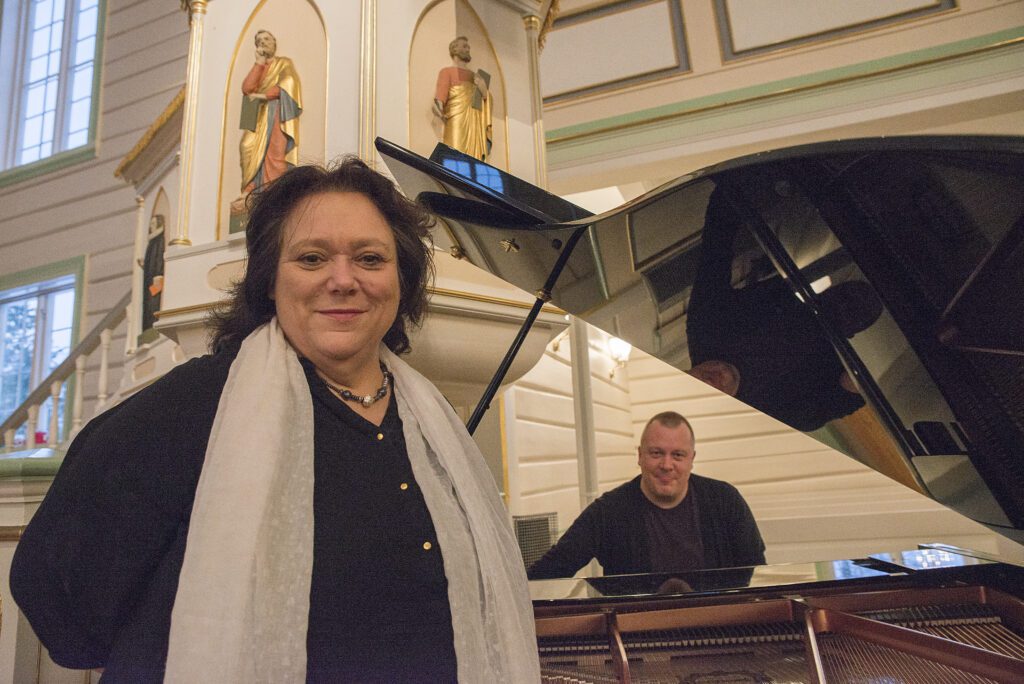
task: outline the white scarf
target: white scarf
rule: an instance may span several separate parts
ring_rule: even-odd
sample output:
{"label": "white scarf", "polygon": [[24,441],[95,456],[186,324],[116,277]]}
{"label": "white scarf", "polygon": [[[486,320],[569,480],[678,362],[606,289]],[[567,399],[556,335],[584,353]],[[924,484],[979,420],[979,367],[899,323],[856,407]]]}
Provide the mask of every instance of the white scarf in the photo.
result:
{"label": "white scarf", "polygon": [[[275,319],[250,334],[230,369],[215,417],[196,494],[172,618],[165,682],[305,682],[306,644],[313,545],[313,406],[304,371]],[[518,683],[540,681],[533,618],[523,564],[505,511],[480,452],[445,399],[432,384],[382,345],[380,356],[394,375],[396,399],[412,470],[429,509],[441,548],[447,580],[459,680]]]}

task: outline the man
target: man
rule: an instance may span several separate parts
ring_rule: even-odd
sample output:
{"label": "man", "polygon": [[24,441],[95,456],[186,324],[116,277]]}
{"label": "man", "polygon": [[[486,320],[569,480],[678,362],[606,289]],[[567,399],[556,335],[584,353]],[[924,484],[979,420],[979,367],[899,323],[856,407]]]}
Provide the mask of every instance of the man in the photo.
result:
{"label": "man", "polygon": [[491,149],[492,137],[491,108],[492,101],[489,92],[489,74],[482,70],[475,72],[467,68],[471,58],[469,40],[464,36],[459,36],[449,44],[449,52],[453,65],[441,69],[438,74],[433,105],[433,113],[442,120],[444,125],[443,141],[446,145],[483,161],[487,159]]}
{"label": "man", "polygon": [[586,508],[558,542],[529,569],[530,580],[571,576],[594,557],[600,562],[606,575],[720,568],[763,564],[765,547],[749,507],[735,488],[729,483],[691,474],[696,452],[694,434],[688,421],[676,412],[665,412],[655,415],[645,426],[638,451],[640,476],[604,494]]}
{"label": "man", "polygon": [[255,34],[255,62],[243,82],[242,89],[244,96],[240,126],[244,131],[240,144],[241,183],[242,195],[236,202],[243,201],[248,193],[277,178],[298,162],[298,118],[302,112],[301,86],[298,75],[290,59],[278,56],[276,39],[269,31],[261,30]]}
{"label": "man", "polygon": [[718,186],[711,195],[706,213],[699,264],[687,310],[687,334],[692,376],[797,429],[810,432],[865,406],[862,398],[822,328],[823,322],[848,338],[872,325],[882,313],[882,306],[871,285],[854,279],[835,284],[816,296],[817,305],[823,313],[820,320],[781,277],[753,278],[741,288],[732,285],[734,266],[749,257],[735,252],[736,235],[745,230],[745,222]]}

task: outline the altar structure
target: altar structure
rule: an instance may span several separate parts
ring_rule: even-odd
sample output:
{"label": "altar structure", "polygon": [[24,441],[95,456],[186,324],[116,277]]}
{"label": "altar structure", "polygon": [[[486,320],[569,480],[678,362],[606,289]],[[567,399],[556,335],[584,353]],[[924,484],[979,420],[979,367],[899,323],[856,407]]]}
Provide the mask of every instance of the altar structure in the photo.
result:
{"label": "altar structure", "polygon": [[[125,389],[165,371],[180,358],[206,353],[205,317],[244,268],[244,235],[231,213],[242,182],[239,160],[240,120],[246,100],[242,85],[252,65],[253,39],[260,31],[274,34],[277,55],[285,55],[301,78],[302,106],[297,130],[297,162],[327,163],[345,154],[355,154],[376,166],[373,142],[378,135],[427,155],[440,137],[431,109],[436,70],[449,61],[447,46],[455,35],[472,36],[475,64],[492,74],[494,152],[490,162],[543,185],[544,151],[538,84],[537,41],[543,2],[411,2],[382,12],[378,2],[324,3],[271,0],[250,3],[247,12],[234,3],[190,2],[190,37],[186,85],[181,108],[180,159],[163,182],[177,186],[175,206],[170,210],[163,296],[157,326],[169,348],[178,345],[177,355],[150,348],[137,356],[132,372],[125,372]],[[440,385],[459,410],[468,415],[532,301],[529,296],[466,265],[445,252],[437,252],[437,278],[426,325],[415,334],[411,362]],[[549,340],[567,325],[563,316],[549,306],[541,315],[540,327],[528,338],[525,357],[511,370],[510,382],[534,365]],[[500,462],[491,464],[499,477]],[[460,358],[456,369],[447,361]]]}

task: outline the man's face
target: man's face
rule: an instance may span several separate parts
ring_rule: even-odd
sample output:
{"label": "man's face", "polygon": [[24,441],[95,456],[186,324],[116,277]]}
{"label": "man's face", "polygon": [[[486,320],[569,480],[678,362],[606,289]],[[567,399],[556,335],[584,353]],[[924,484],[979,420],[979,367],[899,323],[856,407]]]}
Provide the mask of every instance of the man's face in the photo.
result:
{"label": "man's face", "polygon": [[728,395],[733,396],[737,395],[741,380],[739,371],[734,364],[718,360],[708,360],[691,368],[687,373],[692,376]]}
{"label": "man's face", "polygon": [[648,426],[643,435],[638,450],[638,461],[641,471],[641,488],[646,497],[653,503],[662,508],[671,508],[681,502],[688,490],[688,483],[695,456],[694,437],[685,423],[673,428],[654,421]]}
{"label": "man's face", "polygon": [[467,63],[471,61],[469,41],[460,39],[456,41],[452,51],[454,56],[462,61]]}
{"label": "man's face", "polygon": [[257,52],[266,57],[273,57],[276,52],[276,40],[274,36],[268,32],[260,32],[256,38]]}

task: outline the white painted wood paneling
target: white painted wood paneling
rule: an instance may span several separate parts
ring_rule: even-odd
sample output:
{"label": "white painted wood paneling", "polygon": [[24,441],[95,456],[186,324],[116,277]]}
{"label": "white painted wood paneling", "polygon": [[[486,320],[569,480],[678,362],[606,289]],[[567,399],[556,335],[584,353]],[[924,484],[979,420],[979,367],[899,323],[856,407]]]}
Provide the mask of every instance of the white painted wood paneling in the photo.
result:
{"label": "white painted wood paneling", "polygon": [[[564,338],[550,346],[541,361],[508,390],[514,394],[514,429],[510,431],[510,468],[515,468],[516,494],[510,501],[510,508],[516,515],[556,511],[559,516],[559,528],[564,531],[580,512],[579,475],[568,339]],[[619,368],[611,378],[612,362],[606,348],[607,335],[595,329],[589,328],[591,377],[599,492],[603,492],[632,476],[635,465],[627,370]]]}
{"label": "white painted wood paneling", "polygon": [[982,526],[897,483],[842,454],[643,353],[635,351],[629,365],[634,430],[637,440],[648,417],[660,410],[676,410],[692,421],[698,446],[694,472],[736,484],[751,507],[767,545],[767,560],[771,563],[799,562],[864,556],[870,553],[910,549],[922,542],[940,542],[995,551],[998,541],[995,535]]}
{"label": "white painted wood paneling", "polygon": [[782,4],[774,0],[725,0],[725,4],[735,51],[747,50],[889,18],[903,13],[936,6],[935,0],[881,0],[853,2],[846,0],[789,0]]}
{"label": "white painted wood paneling", "polygon": [[[668,0],[632,6],[609,14],[596,15],[592,18],[556,28],[541,55],[541,80],[543,95],[547,97],[675,67],[678,63]],[[632,46],[633,49],[609,49],[609,46]]]}

